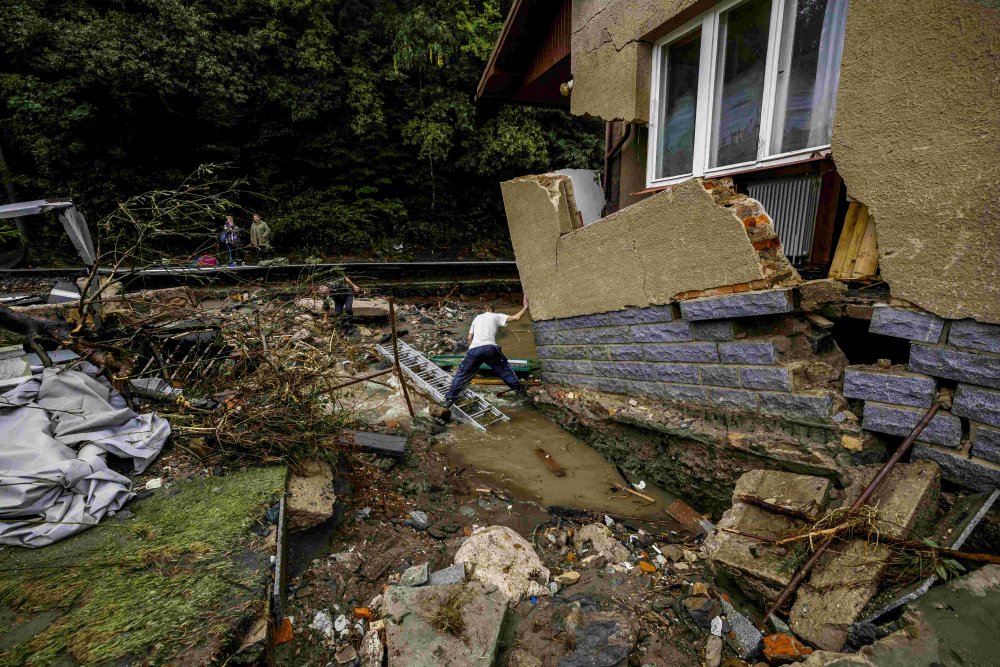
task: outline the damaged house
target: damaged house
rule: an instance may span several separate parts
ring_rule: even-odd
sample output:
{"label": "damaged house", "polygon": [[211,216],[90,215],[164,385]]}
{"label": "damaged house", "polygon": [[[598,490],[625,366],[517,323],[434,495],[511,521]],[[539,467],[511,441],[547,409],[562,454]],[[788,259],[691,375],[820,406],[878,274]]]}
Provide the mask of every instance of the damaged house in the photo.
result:
{"label": "damaged house", "polygon": [[[752,469],[809,473],[849,488],[856,467],[883,461],[937,401],[944,405],[917,439],[910,461],[962,488],[984,492],[1000,484],[1000,108],[996,96],[1000,9],[982,0],[552,0],[516,0],[477,90],[479,103],[518,103],[554,107],[606,120],[606,169],[595,179],[566,171],[516,178],[501,185],[518,270],[535,320],[535,334],[548,385],[537,398],[540,406],[618,463],[686,493],[716,515],[729,507],[736,480]],[[600,215],[588,214],[584,201],[604,204]],[[842,642],[804,634],[819,646]]]}

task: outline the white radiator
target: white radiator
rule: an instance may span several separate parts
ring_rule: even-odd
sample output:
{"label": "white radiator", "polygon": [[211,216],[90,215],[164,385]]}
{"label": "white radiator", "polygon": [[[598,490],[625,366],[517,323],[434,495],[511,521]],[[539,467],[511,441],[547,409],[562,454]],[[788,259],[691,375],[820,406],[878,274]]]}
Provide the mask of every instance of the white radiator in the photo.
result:
{"label": "white radiator", "polygon": [[751,183],[747,185],[747,191],[750,196],[760,202],[772,220],[779,238],[783,244],[785,255],[794,266],[800,266],[809,260],[812,245],[820,190],[820,175],[812,174]]}

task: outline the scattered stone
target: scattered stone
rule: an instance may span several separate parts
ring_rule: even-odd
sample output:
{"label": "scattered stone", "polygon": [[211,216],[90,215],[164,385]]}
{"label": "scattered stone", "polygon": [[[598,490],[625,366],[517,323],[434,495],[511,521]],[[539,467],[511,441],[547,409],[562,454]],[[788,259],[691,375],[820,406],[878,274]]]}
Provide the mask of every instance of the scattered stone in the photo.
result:
{"label": "scattered stone", "polygon": [[[309,627],[314,630],[322,634],[327,638],[333,638],[335,629],[333,620],[329,611],[324,609],[316,613]],[[346,626],[346,618],[345,623]]]}
{"label": "scattered stone", "polygon": [[594,550],[607,558],[609,562],[617,563],[627,559],[629,555],[628,549],[615,539],[609,528],[599,524],[590,524],[577,531],[575,539],[577,545],[583,545],[589,541]]}
{"label": "scattered stone", "polygon": [[762,647],[763,635],[752,621],[738,611],[723,598],[721,602],[728,628],[723,629],[725,641],[740,658],[747,661],[758,656]]}
{"label": "scattered stone", "polygon": [[363,566],[363,561],[361,557],[358,553],[351,551],[347,551],[330,555],[336,562],[352,573],[357,572]]}
{"label": "scattered stone", "polygon": [[723,622],[721,617],[717,616],[712,619],[710,627],[710,633],[715,636],[721,637],[723,630]]}
{"label": "scattered stone", "polygon": [[429,563],[425,562],[422,564],[408,568],[402,575],[400,581],[400,586],[413,587],[422,586],[428,582],[429,576]]}
{"label": "scattered stone", "polygon": [[801,661],[804,657],[810,655],[813,650],[792,636],[783,633],[767,635],[764,639],[764,656],[771,665],[782,665]]}
{"label": "scattered stone", "polygon": [[454,558],[454,563],[465,563],[472,567],[471,580],[497,586],[500,591],[514,602],[519,601],[523,596],[548,595],[547,585],[550,573],[544,566],[529,542],[509,528],[502,526],[489,526],[475,530],[459,549]]}
{"label": "scattered stone", "polygon": [[558,575],[554,579],[557,583],[563,586],[568,586],[577,583],[581,576],[579,572],[573,571],[569,571]]}
{"label": "scattered stone", "polygon": [[470,506],[463,506],[459,509],[459,513],[467,517],[472,517],[476,515],[476,509]]}
{"label": "scattered stone", "polygon": [[427,529],[428,535],[435,539],[439,540],[443,540],[447,538],[447,533],[435,527],[431,527]]}
{"label": "scattered stone", "polygon": [[692,589],[692,594],[696,596],[708,596],[708,589],[707,585],[703,582],[694,582]]}
{"label": "scattered stone", "polygon": [[341,614],[335,619],[333,626],[334,630],[338,633],[344,632],[347,628],[349,622],[346,615]]}
{"label": "scattered stone", "polygon": [[446,423],[451,420],[451,410],[432,403],[429,405],[428,410],[429,414],[434,418],[442,421]]}
{"label": "scattered stone", "polygon": [[334,474],[329,464],[321,461],[310,461],[303,464],[300,471],[292,474],[289,478],[286,505],[289,531],[298,531],[313,527],[333,517],[333,505],[337,498],[333,488]]}
{"label": "scattered stone", "polygon": [[670,561],[675,563],[684,560],[684,550],[672,544],[668,544],[659,547],[663,555]]}
{"label": "scattered stone", "polygon": [[592,554],[583,558],[580,562],[580,566],[585,569],[594,568],[603,568],[607,563],[607,558],[601,554]]}
{"label": "scattered stone", "polygon": [[461,526],[457,524],[445,524],[440,527],[440,530],[447,534],[455,534],[461,530]]}
{"label": "scattered stone", "polygon": [[692,596],[687,598],[683,601],[683,605],[696,625],[704,629],[709,629],[713,619],[721,613],[722,609],[721,604],[716,600],[709,598]]}
{"label": "scattered stone", "polygon": [[705,649],[705,661],[708,667],[717,667],[721,664],[722,652],[722,642],[721,638],[713,634],[708,637]]}
{"label": "scattered stone", "polygon": [[671,598],[665,597],[658,597],[653,600],[651,604],[653,611],[660,612],[664,610],[672,607],[673,601]]}
{"label": "scattered stone", "polygon": [[430,574],[426,584],[430,586],[450,585],[464,582],[466,575],[466,568],[464,564],[455,564],[448,567]]}
{"label": "scattered stone", "polygon": [[410,511],[410,517],[404,524],[420,531],[426,530],[429,526],[429,521],[426,513],[418,510]]}
{"label": "scattered stone", "polygon": [[342,647],[335,652],[335,659],[338,665],[346,665],[352,663],[357,657],[357,651],[349,644]]}
{"label": "scattered stone", "polygon": [[377,630],[370,629],[363,639],[358,654],[360,661],[360,667],[382,667],[384,648]]}
{"label": "scattered stone", "polygon": [[144,486],[145,490],[153,490],[161,488],[163,484],[163,479],[158,477],[157,478],[153,478],[147,481]]}

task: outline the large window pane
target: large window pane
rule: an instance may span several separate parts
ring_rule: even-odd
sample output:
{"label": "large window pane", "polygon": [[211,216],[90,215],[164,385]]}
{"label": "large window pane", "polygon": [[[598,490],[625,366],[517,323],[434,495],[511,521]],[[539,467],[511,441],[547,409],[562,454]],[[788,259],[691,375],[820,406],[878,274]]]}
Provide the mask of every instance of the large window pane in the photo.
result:
{"label": "large window pane", "polygon": [[657,164],[657,178],[691,174],[693,167],[694,139],[695,133],[701,31],[699,29],[662,49],[661,77],[661,99],[657,150],[660,158]]}
{"label": "large window pane", "polygon": [[776,83],[770,154],[776,154],[829,144],[842,50],[847,4],[846,0],[787,0],[783,22]]}
{"label": "large window pane", "polygon": [[719,37],[711,147],[709,162],[710,168],[752,161],[758,158],[758,144],[771,8],[771,0],[749,0],[721,14],[719,21]]}

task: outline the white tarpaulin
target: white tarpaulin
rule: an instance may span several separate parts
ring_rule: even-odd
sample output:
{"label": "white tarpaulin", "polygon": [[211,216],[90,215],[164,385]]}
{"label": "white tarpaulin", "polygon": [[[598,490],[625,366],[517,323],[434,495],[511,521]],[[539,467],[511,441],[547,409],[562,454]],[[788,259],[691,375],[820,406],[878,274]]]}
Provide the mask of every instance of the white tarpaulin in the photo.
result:
{"label": "white tarpaulin", "polygon": [[117,511],[133,496],[131,480],[109,468],[106,460],[109,455],[132,460],[136,472],[142,472],[159,453],[170,433],[169,422],[154,414],[138,414],[128,408],[123,397],[112,389],[106,381],[76,370],[49,368],[0,396],[0,543],[33,547],[45,546],[96,524],[108,513]]}

